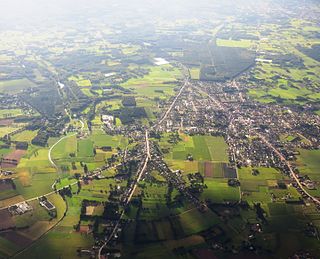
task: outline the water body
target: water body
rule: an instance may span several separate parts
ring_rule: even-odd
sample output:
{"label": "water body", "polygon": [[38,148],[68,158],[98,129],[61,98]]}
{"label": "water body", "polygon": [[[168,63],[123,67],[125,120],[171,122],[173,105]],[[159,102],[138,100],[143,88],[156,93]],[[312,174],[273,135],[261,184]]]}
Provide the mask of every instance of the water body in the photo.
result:
{"label": "water body", "polygon": [[61,90],[62,89],[66,86],[63,84],[64,83],[58,82],[58,83],[58,84]]}

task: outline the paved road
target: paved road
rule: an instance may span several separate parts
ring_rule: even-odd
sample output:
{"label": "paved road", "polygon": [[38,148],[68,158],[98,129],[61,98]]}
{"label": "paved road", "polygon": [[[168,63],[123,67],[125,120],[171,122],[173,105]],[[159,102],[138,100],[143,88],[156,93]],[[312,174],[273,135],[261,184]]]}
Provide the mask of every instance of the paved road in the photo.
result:
{"label": "paved road", "polygon": [[[135,183],[129,195],[125,205],[128,205],[132,198],[134,194],[138,184],[146,169],[149,161],[150,161],[151,158],[149,141],[148,132],[146,129],[145,136],[145,142],[146,156],[145,161],[142,168],[139,173]],[[123,210],[111,233],[108,238],[103,244],[100,248],[98,252],[98,258],[101,259],[101,253],[103,249],[104,249],[114,236],[115,235],[117,231],[121,221],[124,215],[124,211],[126,210]]]}
{"label": "paved road", "polygon": [[167,117],[171,111],[174,106],[176,102],[179,98],[185,88],[189,83],[189,81],[187,80],[185,80],[184,84],[180,89],[178,93],[174,99],[172,103],[167,110],[163,116],[158,123],[153,126],[154,127],[161,125],[163,122]]}
{"label": "paved road", "polygon": [[[63,140],[69,137],[73,136],[77,134],[77,131],[76,133],[66,136],[65,136],[61,138],[53,145],[51,147],[49,150],[48,154],[48,158],[51,164],[57,169],[58,169],[57,165],[54,162],[51,155],[52,151],[56,145],[60,143]],[[25,200],[24,201],[26,202],[30,202],[36,200],[40,197],[46,197],[51,195],[55,193],[57,191],[51,191],[53,192],[49,192],[40,196],[35,197]],[[1,207],[0,210],[8,209],[8,208],[12,206],[20,203],[21,202],[14,204],[4,207]],[[80,130],[82,131],[84,127],[84,122],[81,120],[79,120],[81,124],[82,125]],[[66,186],[63,187],[56,190],[59,191],[65,188]],[[74,183],[72,183],[71,186],[72,186],[78,183],[76,182]]]}
{"label": "paved road", "polygon": [[[254,131],[267,146],[270,147],[281,160],[281,161],[285,162],[285,163],[289,169],[290,173],[290,175],[295,181],[301,189],[305,194],[306,195],[315,202],[315,203],[320,205],[320,200],[310,194],[304,187],[297,176],[293,170],[291,165],[279,151],[268,141],[267,141],[265,137],[258,133]],[[198,88],[194,88],[201,92],[205,93],[215,104],[223,110],[225,110],[225,109],[222,104],[207,93]],[[232,123],[233,122],[229,123],[232,124]]]}
{"label": "paved road", "polygon": [[285,163],[289,169],[291,177],[295,180],[298,185],[306,195],[316,203],[320,205],[320,200],[310,194],[304,187],[300,181],[296,174],[293,170],[291,166],[291,165],[279,151],[269,142],[265,139],[265,137],[260,134],[258,134],[260,138],[264,142],[265,142],[267,146],[271,148],[277,155],[281,160],[281,161],[285,162]]}
{"label": "paved road", "polygon": [[[136,189],[137,185],[146,169],[149,161],[151,160],[150,147],[149,143],[148,130],[146,130],[145,135],[145,140],[146,158],[142,168],[138,176],[135,184],[131,191],[126,203],[127,205],[130,202]],[[188,79],[186,79],[183,85],[180,89],[178,93],[169,107],[163,116],[159,121],[159,122],[155,124],[152,128],[154,128],[162,124],[162,123],[167,117],[184,90],[189,83]],[[101,259],[101,254],[102,250],[106,247],[116,233],[117,230],[120,224],[120,222],[124,214],[124,210],[122,212],[119,219],[116,223],[111,233],[108,238],[103,244],[100,248],[98,252],[98,258]]]}
{"label": "paved road", "polygon": [[[78,132],[75,132],[75,133],[65,136],[59,139],[55,144],[50,147],[48,154],[48,158],[51,164],[58,170],[58,167],[55,163],[52,158],[52,150],[63,140],[70,137],[77,135]],[[80,130],[82,131],[84,127],[84,122],[81,120],[79,120],[81,124],[81,128]]]}
{"label": "paved road", "polygon": [[10,205],[5,207],[1,207],[0,210],[8,209],[10,207],[18,204],[22,202],[29,202],[39,199],[41,197],[47,197],[59,191],[64,189],[64,188],[69,186],[69,185],[72,186],[77,184],[77,180],[76,182],[70,184],[54,191],[49,192],[40,196],[35,197],[19,202],[15,204]]}

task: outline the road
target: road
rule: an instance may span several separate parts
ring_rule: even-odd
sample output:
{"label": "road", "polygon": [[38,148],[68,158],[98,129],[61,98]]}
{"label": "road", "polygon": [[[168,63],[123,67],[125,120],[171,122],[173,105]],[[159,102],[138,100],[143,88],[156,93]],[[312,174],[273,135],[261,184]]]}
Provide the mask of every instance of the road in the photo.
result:
{"label": "road", "polygon": [[265,137],[260,134],[258,134],[258,135],[263,142],[274,151],[277,156],[286,164],[290,172],[290,176],[295,180],[298,185],[305,194],[306,195],[316,203],[320,205],[320,200],[311,195],[304,187],[300,181],[296,174],[293,170],[291,166],[291,165],[279,151],[269,142],[265,139]]}
{"label": "road", "polygon": [[[57,191],[52,191],[47,193],[40,196],[35,197],[19,202],[15,204],[10,205],[5,207],[1,207],[0,210],[0,211],[3,210],[7,209],[12,206],[16,205],[22,202],[30,202],[36,200],[37,200],[41,197],[47,197],[60,191],[61,190],[65,189],[63,188],[70,186],[68,185],[69,186],[60,187],[62,188],[55,190]],[[72,186],[77,184],[77,180],[76,182],[70,184],[71,187]]]}
{"label": "road", "polygon": [[[75,133],[65,136],[61,138],[55,143],[50,147],[48,154],[48,158],[51,164],[58,170],[58,166],[55,163],[52,158],[52,150],[63,140],[70,137],[74,136],[78,134],[78,132],[75,132]],[[78,121],[81,123],[81,127],[80,131],[82,131],[84,128],[84,122],[81,120]]]}
{"label": "road", "polygon": [[[140,171],[133,187],[130,193],[126,202],[126,205],[128,205],[132,198],[135,191],[137,187],[137,185],[144,173],[147,168],[148,163],[151,159],[150,147],[149,140],[149,135],[148,130],[146,130],[145,135],[145,145],[146,157],[143,165],[141,170]],[[189,83],[188,77],[175,97],[173,101],[161,119],[152,128],[152,129],[162,124],[169,114],[177,101],[186,87]],[[108,244],[114,236],[115,235],[120,224],[121,220],[124,215],[124,210],[123,210],[118,221],[116,223],[111,233],[108,238],[99,249],[98,254],[98,258],[101,259],[101,253],[102,251]]]}
{"label": "road", "polygon": [[[58,167],[54,162],[51,155],[52,151],[56,145],[57,145],[63,140],[69,137],[76,135],[79,132],[74,132],[76,133],[66,136],[65,136],[61,138],[53,145],[51,147],[49,150],[48,154],[48,158],[51,164],[58,170]],[[39,198],[44,196],[45,197],[49,196],[55,193],[57,191],[51,191],[53,192],[49,192],[40,196],[34,197],[23,201],[28,202],[30,202],[38,199]],[[0,210],[8,209],[10,207],[17,204],[13,204],[5,207],[1,207]],[[84,122],[81,120],[79,120],[81,124],[81,132],[84,128]],[[66,186],[63,187],[56,190],[59,191],[65,188]],[[69,185],[71,185],[72,186],[78,183],[76,182]],[[22,200],[21,202],[23,202]]]}
{"label": "road", "polygon": [[[298,185],[305,194],[306,195],[314,202],[319,205],[320,205],[320,200],[310,194],[304,187],[297,176],[293,170],[291,165],[279,151],[263,136],[257,132],[256,132],[253,130],[268,147],[271,148],[280,159],[282,161],[286,164],[290,172],[290,175],[291,177]],[[197,89],[199,91],[204,93],[207,94],[208,98],[212,101],[220,108],[225,111],[227,110],[222,106],[222,104],[207,93],[201,90],[202,89],[194,88]],[[232,124],[232,120],[231,119],[230,125]]]}
{"label": "road", "polygon": [[[134,185],[127,199],[125,206],[127,206],[130,202],[134,194],[138,184],[142,177],[144,173],[147,168],[148,162],[149,162],[151,158],[149,140],[148,132],[146,129],[145,136],[145,141],[146,157],[142,168],[139,173]],[[119,218],[114,227],[111,233],[108,238],[99,249],[98,254],[98,258],[101,259],[101,254],[102,250],[106,247],[111,240],[113,238],[117,231],[121,221],[124,215],[125,209],[121,212],[121,213]]]}
{"label": "road", "polygon": [[136,180],[136,182],[127,200],[126,204],[128,204],[131,200],[134,193],[137,187],[138,182],[140,181],[142,176],[146,169],[149,161],[151,160],[150,149],[149,142],[148,131],[146,130],[145,134],[146,158],[142,168],[140,171]]}
{"label": "road", "polygon": [[186,80],[185,80],[184,84],[180,89],[178,93],[174,99],[172,103],[167,110],[163,116],[158,123],[157,123],[152,127],[155,127],[161,125],[163,122],[167,117],[171,111],[175,104],[177,100],[178,100],[182,93],[185,88],[189,83],[188,79]]}

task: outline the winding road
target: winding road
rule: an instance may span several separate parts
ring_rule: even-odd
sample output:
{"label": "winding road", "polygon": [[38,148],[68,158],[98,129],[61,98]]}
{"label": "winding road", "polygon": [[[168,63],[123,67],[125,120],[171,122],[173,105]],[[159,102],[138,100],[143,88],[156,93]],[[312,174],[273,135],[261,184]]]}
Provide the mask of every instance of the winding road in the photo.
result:
{"label": "winding road", "polygon": [[[50,147],[48,154],[48,158],[49,160],[53,167],[54,166],[58,171],[58,167],[54,161],[53,162],[52,155],[52,150],[62,141],[67,138],[74,136],[78,134],[78,132],[75,132],[75,133],[65,136],[61,138],[55,143]],[[81,120],[78,121],[81,123],[81,128],[80,130],[81,132],[84,128],[84,122]]]}

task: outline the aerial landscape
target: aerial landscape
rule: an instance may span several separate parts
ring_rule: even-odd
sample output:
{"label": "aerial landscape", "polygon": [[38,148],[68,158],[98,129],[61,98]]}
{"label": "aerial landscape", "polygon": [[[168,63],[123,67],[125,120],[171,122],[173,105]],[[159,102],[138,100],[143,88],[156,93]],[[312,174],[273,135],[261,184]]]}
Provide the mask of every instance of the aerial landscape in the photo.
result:
{"label": "aerial landscape", "polygon": [[0,258],[34,259],[115,258],[164,258],[211,259],[222,258],[286,258],[305,259],[320,258],[320,0],[315,0],[43,0],[0,0]]}

